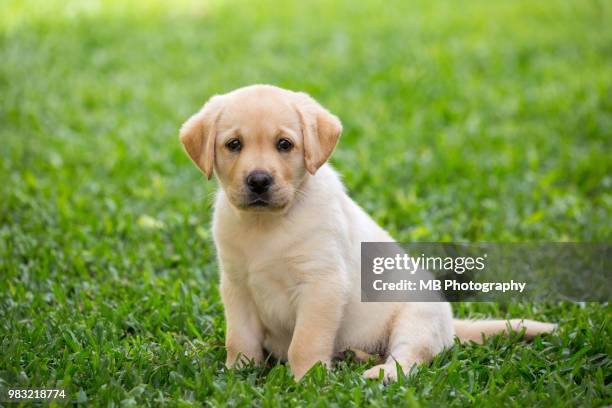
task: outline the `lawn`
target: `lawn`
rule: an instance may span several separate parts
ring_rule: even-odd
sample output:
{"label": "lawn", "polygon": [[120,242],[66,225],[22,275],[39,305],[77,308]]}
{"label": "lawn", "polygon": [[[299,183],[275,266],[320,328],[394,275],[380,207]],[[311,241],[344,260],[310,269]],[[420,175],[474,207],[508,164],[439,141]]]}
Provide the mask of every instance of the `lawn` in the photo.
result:
{"label": "lawn", "polygon": [[465,317],[528,317],[560,322],[559,332],[525,344],[518,336],[490,338],[483,346],[458,344],[390,387],[360,379],[366,364],[341,360],[330,373],[318,367],[297,385],[283,363],[232,371],[224,368],[224,323],[210,223],[214,182],[207,182],[189,161],[178,140],[178,126],[210,96],[252,83],[269,83],[310,93],[341,118],[345,131],[331,162],[343,175],[351,196],[400,241],[463,241],[510,242],[543,241],[609,242],[612,236],[612,4],[608,1],[427,1],[251,2],[129,2],[7,0],[0,4],[0,385],[15,387],[60,387],[68,390],[72,401],[98,406],[169,405],[301,406],[420,405],[601,406],[612,403],[612,307],[607,304],[454,304],[455,314]]}

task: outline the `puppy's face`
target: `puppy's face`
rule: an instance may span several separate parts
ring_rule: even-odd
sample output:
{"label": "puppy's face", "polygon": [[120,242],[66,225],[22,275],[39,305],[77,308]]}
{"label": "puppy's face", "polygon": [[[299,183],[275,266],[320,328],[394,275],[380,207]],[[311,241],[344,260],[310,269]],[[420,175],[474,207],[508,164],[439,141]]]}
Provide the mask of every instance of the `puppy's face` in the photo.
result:
{"label": "puppy's face", "polygon": [[313,174],[326,161],[336,144],[341,131],[340,122],[307,95],[293,92],[270,86],[257,85],[240,89],[225,95],[213,97],[200,112],[190,118],[183,126],[180,137],[189,155],[199,168],[210,178],[214,168],[217,177],[229,200],[237,209],[247,211],[282,211],[289,208],[308,173]]}
{"label": "puppy's face", "polygon": [[259,91],[229,96],[224,105],[218,119],[215,146],[215,168],[218,179],[228,198],[235,207],[245,210],[282,210],[291,203],[306,174],[302,133],[298,114],[288,102],[279,94]]}

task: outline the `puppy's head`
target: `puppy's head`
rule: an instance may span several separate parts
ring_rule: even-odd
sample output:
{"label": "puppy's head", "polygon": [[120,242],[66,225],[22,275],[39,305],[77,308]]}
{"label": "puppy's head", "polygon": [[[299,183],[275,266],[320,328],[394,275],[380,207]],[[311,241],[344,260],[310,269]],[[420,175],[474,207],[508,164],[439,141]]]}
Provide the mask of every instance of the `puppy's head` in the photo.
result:
{"label": "puppy's head", "polygon": [[180,139],[190,157],[199,169],[210,179],[214,171],[231,204],[238,209],[248,211],[281,211],[289,207],[308,173],[313,174],[326,162],[336,145],[342,129],[340,121],[309,96],[267,85],[253,85],[226,94],[212,97],[203,108],[184,123],[180,131]]}

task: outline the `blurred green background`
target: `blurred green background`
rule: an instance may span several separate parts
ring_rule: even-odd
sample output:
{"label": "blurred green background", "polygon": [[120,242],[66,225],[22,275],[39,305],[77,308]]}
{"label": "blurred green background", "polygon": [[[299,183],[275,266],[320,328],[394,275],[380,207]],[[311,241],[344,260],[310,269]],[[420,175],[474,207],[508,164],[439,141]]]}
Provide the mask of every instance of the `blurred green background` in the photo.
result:
{"label": "blurred green background", "polygon": [[284,366],[223,371],[223,316],[216,283],[218,277],[209,227],[214,182],[206,182],[183,152],[177,136],[179,125],[212,95],[254,83],[268,83],[309,93],[342,119],[345,131],[331,162],[342,174],[352,197],[401,241],[478,241],[501,242],[550,241],[606,242],[611,238],[612,44],[612,5],[610,1],[324,1],[300,2],[24,1],[4,0],[0,10],[0,386],[65,386],[75,401],[96,405],[190,404],[295,405],[311,403],[353,405],[393,403],[435,405],[508,402],[516,405],[546,400],[564,404],[603,405],[612,402],[609,305],[455,304],[458,316],[528,316],[561,322],[560,334],[527,345],[515,339],[492,338],[485,346],[456,346],[402,382],[386,388],[359,379],[365,365],[343,361],[331,374],[318,369],[300,385],[294,384]]}

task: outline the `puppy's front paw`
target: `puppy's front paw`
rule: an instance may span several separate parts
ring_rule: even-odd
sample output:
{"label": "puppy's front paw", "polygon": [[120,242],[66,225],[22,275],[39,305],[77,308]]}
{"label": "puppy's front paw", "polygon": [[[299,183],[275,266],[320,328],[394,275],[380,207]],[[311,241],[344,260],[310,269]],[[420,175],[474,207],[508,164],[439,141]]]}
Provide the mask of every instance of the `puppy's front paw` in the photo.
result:
{"label": "puppy's front paw", "polygon": [[393,382],[397,381],[397,368],[395,363],[388,363],[384,364],[377,365],[367,370],[363,374],[364,379],[379,379],[381,371],[383,372],[382,377],[383,382],[386,383]]}
{"label": "puppy's front paw", "polygon": [[291,368],[291,372],[292,372],[296,381],[300,381],[303,377],[312,367],[316,365],[316,363],[321,362],[323,366],[327,369],[331,368],[331,360],[318,360],[309,363],[307,362],[303,362],[295,363],[297,362],[290,363]]}
{"label": "puppy's front paw", "polygon": [[248,359],[244,356],[241,354],[237,353],[233,353],[230,355],[229,351],[226,359],[226,363],[225,364],[227,368],[241,368],[247,365],[248,363]]}
{"label": "puppy's front paw", "polygon": [[241,368],[247,366],[252,363],[256,365],[260,364],[263,360],[263,356],[262,353],[252,353],[249,355],[246,353],[227,349],[226,368]]}

